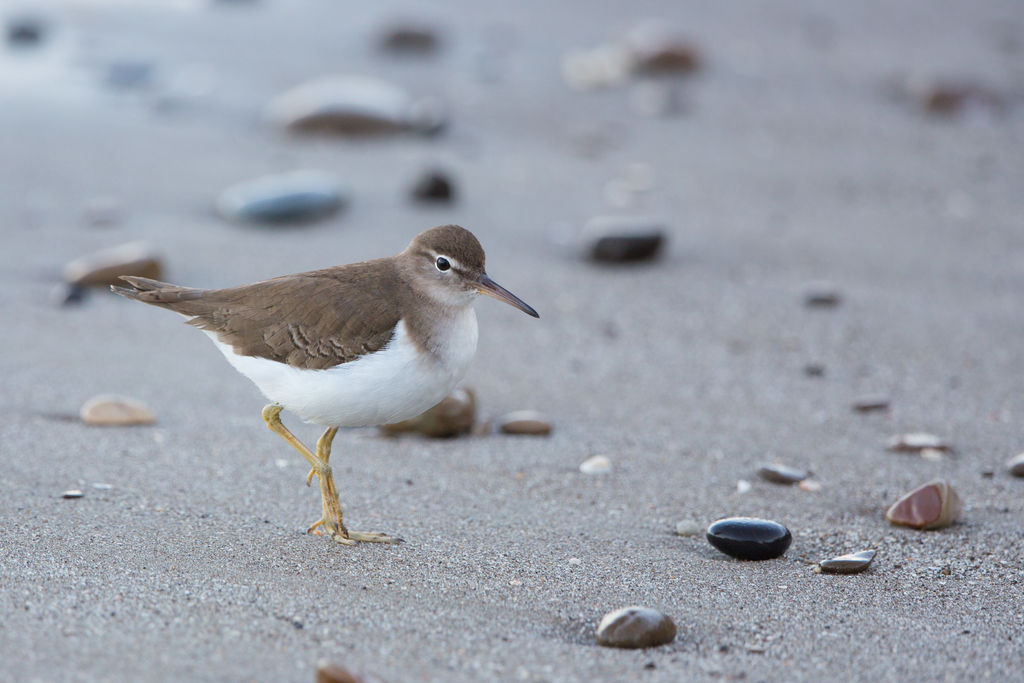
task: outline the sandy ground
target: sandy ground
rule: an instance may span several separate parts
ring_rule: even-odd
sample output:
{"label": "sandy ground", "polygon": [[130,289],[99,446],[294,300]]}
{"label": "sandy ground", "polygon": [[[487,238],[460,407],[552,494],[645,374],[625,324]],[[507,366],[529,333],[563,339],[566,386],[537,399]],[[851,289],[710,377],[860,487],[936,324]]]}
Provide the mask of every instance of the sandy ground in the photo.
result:
{"label": "sandy ground", "polygon": [[[55,33],[38,51],[0,53],[0,287],[3,425],[0,440],[0,681],[166,680],[311,681],[317,660],[328,658],[392,681],[749,679],[1008,680],[1024,668],[1024,480],[1011,479],[1001,463],[1024,448],[1024,224],[1023,110],[938,121],[893,94],[892,84],[941,76],[975,78],[1020,100],[1024,22],[1018,2],[798,3],[519,3],[512,14],[466,2],[410,12],[445,29],[445,50],[424,63],[384,58],[372,48],[374,31],[408,6],[377,2],[370,11],[321,2],[151,4],[72,2],[47,5]],[[304,487],[305,464],[260,423],[261,397],[200,334],[164,312],[101,294],[63,310],[49,300],[64,262],[100,247],[143,238],[163,252],[172,281],[213,287],[393,253],[422,228],[455,221],[475,231],[487,249],[490,274],[540,310],[539,322],[489,300],[480,302],[481,348],[465,384],[477,389],[484,418],[526,406],[543,410],[557,426],[551,438],[382,439],[372,429],[343,433],[335,444],[335,469],[351,526],[399,534],[404,546],[344,548],[303,532],[318,514],[318,492]],[[356,142],[291,139],[260,121],[270,97],[305,78],[335,72],[373,74],[447,98],[451,128],[440,138]],[[635,84],[581,94],[566,88],[557,67],[564,51],[608,41],[648,16],[667,19],[704,47],[708,67],[682,86],[684,113],[655,120],[634,111]],[[292,167],[333,171],[351,187],[353,204],[332,220],[298,229],[264,230],[226,224],[209,208],[219,189],[237,181]],[[597,268],[576,259],[563,237],[591,215],[609,212],[603,188],[636,161],[651,165],[655,185],[626,211],[664,217],[673,238],[665,259],[635,268]],[[783,559],[759,563],[732,561],[699,538],[673,536],[677,519],[712,520],[729,515],[763,515],[788,525],[795,541]],[[961,523],[940,532],[889,527],[883,510],[904,490],[935,477],[948,478],[966,502]],[[604,612],[633,603],[662,609],[680,626],[675,643],[649,651],[615,651],[594,645],[593,630]],[[132,394],[154,407],[160,422],[150,428],[90,429],[73,418],[84,400],[100,391]],[[457,179],[462,200],[451,208],[423,210],[405,195],[422,166],[444,164]],[[926,430],[948,439],[957,450],[938,462],[884,451],[889,435]],[[813,469],[823,488],[815,494],[756,480],[756,465],[776,459]],[[126,58],[155,64],[152,86],[120,93],[102,84],[108,63]],[[879,550],[870,572],[849,578],[815,574],[814,560],[867,548]],[[82,206],[101,194],[120,198],[125,216],[114,228],[85,226]],[[835,311],[803,308],[804,285],[821,278],[833,282],[845,298]],[[869,391],[892,397],[888,414],[855,415],[850,401]],[[595,453],[612,458],[613,474],[586,477],[577,465]],[[805,376],[806,363],[824,364],[824,377]],[[59,497],[68,487],[85,490],[79,501]]]}

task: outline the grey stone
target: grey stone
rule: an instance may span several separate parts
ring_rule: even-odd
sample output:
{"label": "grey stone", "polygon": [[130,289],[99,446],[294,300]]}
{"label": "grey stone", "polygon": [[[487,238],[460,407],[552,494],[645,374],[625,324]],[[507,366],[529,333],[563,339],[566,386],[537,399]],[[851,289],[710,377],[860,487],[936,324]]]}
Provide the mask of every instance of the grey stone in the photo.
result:
{"label": "grey stone", "polygon": [[221,215],[229,220],[260,223],[290,223],[308,222],[335,214],[348,200],[337,180],[328,174],[314,171],[294,171],[286,173],[266,176],[234,185],[223,191],[216,201],[216,208]]}
{"label": "grey stone", "polygon": [[818,565],[823,573],[844,574],[851,574],[863,572],[868,568],[876,554],[875,550],[867,550],[859,552],[843,555],[821,561]]}
{"label": "grey stone", "polygon": [[633,649],[659,646],[672,642],[677,634],[676,626],[670,617],[656,610],[638,606],[632,606],[610,612],[603,617],[597,630],[597,642],[602,646]]}

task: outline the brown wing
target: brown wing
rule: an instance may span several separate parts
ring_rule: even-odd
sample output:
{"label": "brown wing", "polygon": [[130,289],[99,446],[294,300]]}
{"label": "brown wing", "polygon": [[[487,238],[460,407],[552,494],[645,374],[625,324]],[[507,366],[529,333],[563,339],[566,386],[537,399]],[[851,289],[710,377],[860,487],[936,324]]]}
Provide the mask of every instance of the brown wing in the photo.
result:
{"label": "brown wing", "polygon": [[190,316],[189,324],[214,333],[221,342],[231,345],[236,353],[279,361],[299,368],[320,369],[332,367],[376,351],[388,343],[400,318],[394,290],[396,280],[389,261],[379,260],[278,278],[240,287],[218,290],[189,289],[136,277],[122,277],[135,288],[114,288],[118,293]]}

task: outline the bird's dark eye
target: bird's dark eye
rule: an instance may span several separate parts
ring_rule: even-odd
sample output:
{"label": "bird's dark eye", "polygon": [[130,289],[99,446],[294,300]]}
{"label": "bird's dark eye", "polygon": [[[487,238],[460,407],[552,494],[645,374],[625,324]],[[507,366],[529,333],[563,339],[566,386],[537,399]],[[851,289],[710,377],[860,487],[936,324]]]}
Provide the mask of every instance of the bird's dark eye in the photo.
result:
{"label": "bird's dark eye", "polygon": [[451,266],[450,262],[446,258],[442,256],[437,258],[435,264],[438,270],[443,272],[450,270]]}

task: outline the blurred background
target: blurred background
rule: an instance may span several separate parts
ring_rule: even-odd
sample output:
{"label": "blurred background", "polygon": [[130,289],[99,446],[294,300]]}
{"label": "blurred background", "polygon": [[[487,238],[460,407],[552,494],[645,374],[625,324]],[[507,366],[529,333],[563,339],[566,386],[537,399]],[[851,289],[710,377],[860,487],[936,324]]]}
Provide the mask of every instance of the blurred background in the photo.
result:
{"label": "blurred background", "polygon": [[[468,594],[399,566],[393,575],[441,601],[440,612],[409,605],[401,623],[358,621],[356,638],[391,644],[395,678],[421,664],[436,673],[452,665],[456,679],[518,670],[492,627],[498,608],[514,625],[513,642],[540,662],[566,661],[580,654],[573,638],[538,636],[526,606],[505,599],[510,577],[552,594],[541,619],[561,635],[601,613],[607,590],[622,604],[649,597],[698,622],[719,620],[675,651],[736,676],[750,664],[717,654],[719,642],[739,646],[781,632],[777,647],[805,671],[838,670],[843,657],[884,678],[889,648],[916,641],[898,601],[865,599],[871,610],[846,615],[841,601],[788,577],[797,617],[778,613],[756,590],[775,590],[780,578],[743,573],[665,532],[684,514],[704,522],[730,513],[781,517],[796,538],[790,556],[879,547],[904,573],[887,574],[920,618],[938,623],[960,603],[930,583],[928,566],[978,581],[968,592],[992,610],[965,608],[953,630],[906,657],[918,657],[933,677],[959,676],[961,629],[984,635],[970,648],[994,663],[1019,617],[1004,599],[1019,574],[1019,488],[1003,472],[1004,459],[1021,450],[1024,315],[1024,8],[1019,0],[860,2],[340,2],[335,0],[77,0],[0,3],[0,408],[9,416],[0,443],[1,508],[17,545],[7,570],[30,584],[37,565],[72,571],[52,585],[78,590],[79,577],[92,567],[132,566],[115,579],[80,579],[105,600],[117,581],[139,590],[141,606],[126,621],[160,644],[165,634],[144,630],[180,586],[151,594],[134,562],[182,565],[154,543],[154,560],[134,557],[138,534],[177,534],[194,559],[188,581],[201,584],[241,555],[239,583],[278,581],[274,564],[239,540],[253,534],[296,565],[340,562],[328,549],[300,544],[314,498],[297,503],[300,465],[260,424],[258,393],[209,344],[171,315],[110,296],[104,289],[116,274],[139,274],[197,287],[221,287],[399,252],[421,230],[442,223],[458,223],[474,231],[488,252],[488,273],[541,312],[539,322],[489,300],[478,304],[480,351],[465,384],[476,390],[482,419],[533,407],[554,427],[549,439],[386,440],[361,432],[338,437],[335,452],[351,453],[352,477],[341,488],[362,524],[420,539],[419,553],[436,552],[448,575],[498,583],[472,607],[453,616],[447,610]],[[306,632],[212,601],[204,623],[229,628],[250,618],[263,629],[250,643],[287,643],[302,663],[269,647],[223,655],[171,629],[167,651],[270,673],[304,675],[331,638],[311,644],[303,636],[336,619],[317,610],[297,586],[286,586],[283,611],[304,612]],[[958,482],[971,523],[903,550],[906,537],[888,535],[881,506],[933,475]],[[78,407],[92,394],[124,393],[146,402],[158,417],[152,431],[91,430],[78,422]],[[472,667],[414,647],[415,628],[444,613],[452,626],[485,641]],[[638,587],[617,579],[622,556],[675,577],[681,564],[722,589],[693,605],[687,582]],[[107,645],[121,641],[103,609],[78,624],[78,664],[101,672]],[[746,482],[759,463],[776,459],[815,470],[821,494]],[[886,439],[900,432],[930,431],[956,449],[932,462],[885,453]],[[543,560],[567,548],[584,561],[585,583],[517,563]],[[57,597],[11,649],[31,651],[44,625],[62,621],[68,613]],[[644,662],[624,659],[575,661],[593,676],[632,676]],[[580,480],[579,463],[596,454],[610,455],[616,476]],[[86,503],[53,513],[61,488],[87,489]],[[826,626],[837,625],[823,661],[803,658]],[[775,676],[792,674],[777,648],[762,658]],[[891,618],[892,631],[865,643],[857,637]],[[73,531],[95,533],[104,543],[77,548]],[[886,407],[863,414],[850,408],[867,395]],[[30,540],[55,533],[59,542],[45,549]],[[27,673],[46,661],[45,652],[27,658]],[[349,564],[329,564],[344,583]]]}

